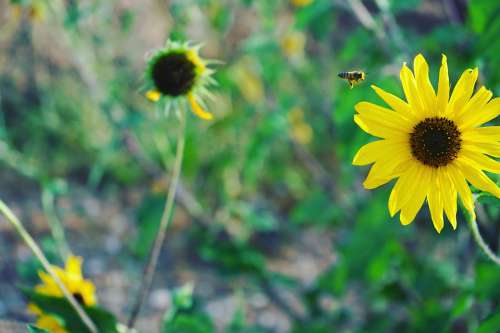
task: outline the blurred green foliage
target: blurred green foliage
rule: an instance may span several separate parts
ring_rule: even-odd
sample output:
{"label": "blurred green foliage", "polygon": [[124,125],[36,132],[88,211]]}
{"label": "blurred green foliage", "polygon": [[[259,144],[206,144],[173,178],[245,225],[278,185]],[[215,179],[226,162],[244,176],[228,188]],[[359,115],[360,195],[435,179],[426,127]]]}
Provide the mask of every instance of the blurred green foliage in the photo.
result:
{"label": "blurred green foliage", "polygon": [[[71,190],[61,183],[119,194],[125,189],[138,188],[145,194],[135,209],[136,233],[128,238],[129,256],[143,258],[148,254],[162,213],[166,185],[160,181],[173,162],[177,124],[176,118],[158,119],[155,108],[139,93],[145,53],[163,44],[167,37],[204,42],[203,56],[222,60],[215,75],[219,83],[210,107],[217,119],[209,124],[189,115],[182,190],[197,201],[189,203],[180,195],[178,210],[186,211],[192,223],[184,227],[184,252],[194,252],[192,264],[212,268],[222,284],[241,278],[248,284],[244,290],[231,290],[232,294],[263,290],[288,317],[291,332],[500,332],[500,270],[475,251],[463,216],[455,233],[447,226],[439,236],[434,232],[426,208],[410,226],[403,227],[387,213],[388,186],[367,193],[360,185],[367,170],[350,166],[356,150],[370,139],[352,121],[354,103],[362,100],[377,101],[371,83],[401,96],[398,74],[403,61],[410,63],[416,53],[423,53],[431,65],[431,81],[435,82],[442,52],[448,56],[451,81],[455,82],[465,68],[479,66],[481,72],[479,81],[498,95],[500,91],[499,43],[500,7],[497,1],[387,1],[364,1],[375,25],[367,28],[347,1],[316,0],[301,8],[287,1],[247,0],[181,0],[168,2],[152,1],[145,6],[126,1],[45,2],[44,18],[35,20],[23,15],[2,23],[0,94],[0,167],[35,181],[42,190],[56,197]],[[309,283],[269,268],[270,262],[299,241],[308,230],[331,236],[334,260]],[[173,291],[173,304],[164,317],[163,333],[216,332],[215,325],[195,287]],[[498,250],[500,206],[497,199],[479,195],[484,214],[480,216],[481,230],[494,249]],[[246,299],[242,297],[241,306],[224,332],[270,332],[245,317]],[[367,81],[351,90],[335,76],[340,70],[361,69],[368,73]],[[304,310],[300,313],[286,308],[275,294],[276,290],[294,293]],[[21,274],[32,279],[33,266]],[[18,2],[25,7],[36,0]]]}

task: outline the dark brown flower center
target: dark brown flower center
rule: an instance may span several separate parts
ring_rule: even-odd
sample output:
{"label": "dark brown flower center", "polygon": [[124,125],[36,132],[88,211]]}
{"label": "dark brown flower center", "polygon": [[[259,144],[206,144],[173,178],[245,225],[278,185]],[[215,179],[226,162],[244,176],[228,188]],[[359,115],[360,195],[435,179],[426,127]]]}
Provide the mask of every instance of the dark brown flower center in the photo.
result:
{"label": "dark brown flower center", "polygon": [[415,126],[410,136],[410,144],[412,153],[415,158],[424,164],[429,166],[436,167],[445,166],[451,162],[456,158],[461,147],[461,134],[454,122],[444,117],[433,117],[431,118],[426,118]]}
{"label": "dark brown flower center", "polygon": [[160,56],[156,59],[152,67],[151,75],[156,88],[161,94],[172,96],[180,96],[188,93],[194,84],[196,75],[195,70],[195,64],[188,59],[185,53],[171,53]]}

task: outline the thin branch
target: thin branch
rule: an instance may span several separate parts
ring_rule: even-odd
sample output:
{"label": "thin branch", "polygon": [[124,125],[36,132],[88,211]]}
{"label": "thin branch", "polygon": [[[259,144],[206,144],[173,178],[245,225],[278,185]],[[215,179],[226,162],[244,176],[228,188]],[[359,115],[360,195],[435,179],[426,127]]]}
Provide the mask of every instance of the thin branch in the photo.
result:
{"label": "thin branch", "polygon": [[180,128],[179,137],[177,142],[176,155],[174,165],[172,172],[171,182],[160,224],[158,232],[145,269],[138,297],[130,315],[127,326],[131,329],[134,327],[141,309],[149,295],[162,246],[165,240],[166,233],[172,219],[172,212],[175,200],[174,200],[180,177],[185,143],[185,139],[186,115],[182,112],[180,112]]}
{"label": "thin branch", "polygon": [[303,322],[305,319],[303,315],[299,313],[288,304],[276,290],[267,280],[263,279],[260,284],[262,289],[269,298],[275,305],[296,322]]}
{"label": "thin branch", "polygon": [[365,6],[360,0],[347,0],[348,3],[353,13],[362,25],[369,30],[373,31],[377,39],[384,45],[386,41],[385,37],[385,32],[377,23],[371,14]]}
{"label": "thin branch", "polygon": [[0,198],[0,211],[5,218],[9,221],[37,258],[47,272],[52,278],[63,294],[80,317],[89,330],[93,333],[98,333],[97,329],[94,323],[71,293],[66,287],[54,271],[48,260],[36,242],[31,236],[7,205]]}

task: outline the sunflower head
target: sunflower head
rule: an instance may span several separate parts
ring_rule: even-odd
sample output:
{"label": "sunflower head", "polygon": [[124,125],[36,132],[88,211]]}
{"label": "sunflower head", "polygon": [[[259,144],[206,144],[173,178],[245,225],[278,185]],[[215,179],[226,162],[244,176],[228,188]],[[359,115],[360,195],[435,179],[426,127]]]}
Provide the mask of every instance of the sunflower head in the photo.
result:
{"label": "sunflower head", "polygon": [[[92,282],[83,278],[82,271],[82,257],[70,256],[67,260],[64,269],[53,265],[52,268],[61,281],[69,291],[82,306],[92,306],[96,305],[95,287]],[[34,304],[28,304],[28,310],[37,316],[37,321],[36,325],[40,327],[56,333],[64,333],[66,332],[59,318],[45,313],[44,311]],[[42,282],[34,288],[37,293],[48,296],[59,297],[63,297],[63,294],[52,277],[43,271],[39,271],[38,274]]]}
{"label": "sunflower head", "polygon": [[187,101],[193,112],[198,116],[203,119],[209,120],[213,118],[212,114],[204,110],[202,106],[204,97],[211,97],[208,88],[214,81],[211,76],[214,72],[207,67],[207,62],[199,56],[199,52],[200,46],[192,46],[188,43],[182,43],[168,40],[164,48],[158,50],[149,58],[145,74],[145,88],[146,96],[150,101],[162,103],[167,111],[172,108],[179,108]]}
{"label": "sunflower head", "polygon": [[360,165],[373,164],[364,183],[365,188],[372,189],[397,178],[389,199],[389,211],[392,216],[399,212],[401,224],[410,224],[426,200],[435,229],[440,232],[445,224],[443,214],[447,216],[453,228],[456,229],[457,199],[459,195],[465,208],[474,216],[474,203],[469,184],[473,185],[480,190],[492,193],[495,197],[500,198],[500,189],[483,171],[500,174],[500,163],[494,159],[500,157],[500,126],[481,126],[496,118],[500,112],[500,98],[492,98],[493,94],[483,86],[474,93],[475,84],[478,76],[478,69],[465,69],[450,95],[450,88],[446,55],[442,57],[438,86],[436,91],[429,80],[429,66],[421,54],[415,56],[413,72],[404,64],[400,73],[401,81],[406,101],[375,86],[371,86],[389,108],[366,102],[360,102],[355,107],[357,113],[353,120],[366,132],[381,139],[362,146],[354,158],[353,164]]}

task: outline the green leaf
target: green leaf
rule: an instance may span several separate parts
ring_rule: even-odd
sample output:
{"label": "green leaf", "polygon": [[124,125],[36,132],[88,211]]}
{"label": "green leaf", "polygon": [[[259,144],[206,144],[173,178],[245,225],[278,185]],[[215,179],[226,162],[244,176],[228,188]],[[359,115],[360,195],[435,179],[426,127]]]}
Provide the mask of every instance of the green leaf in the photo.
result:
{"label": "green leaf", "polygon": [[28,325],[28,332],[31,333],[53,333],[47,330],[43,329],[42,329],[33,325]]}
{"label": "green leaf", "polygon": [[291,213],[291,221],[297,224],[325,225],[331,223],[341,216],[341,210],[336,205],[332,205],[331,199],[329,197],[325,192],[319,191],[313,192],[297,205],[295,207]]}
{"label": "green leaf", "polygon": [[499,7],[495,1],[487,0],[476,0],[471,2],[468,8],[469,12],[469,23],[474,31],[474,32],[478,33],[482,33],[485,29],[487,25],[490,15],[494,13]]}
{"label": "green leaf", "polygon": [[161,196],[149,196],[144,199],[137,213],[137,219],[139,222],[138,229],[138,233],[135,239],[132,241],[130,246],[133,253],[143,259],[149,252],[152,246],[154,240],[157,234],[165,200],[165,198],[162,194]]}
{"label": "green leaf", "polygon": [[481,323],[476,333],[482,333],[499,332],[500,330],[500,312],[497,313],[491,316]]}
{"label": "green leaf", "polygon": [[[65,298],[48,296],[40,294],[28,289],[23,289],[22,291],[30,301],[36,305],[46,313],[59,317],[65,324],[65,328],[70,332],[74,332],[85,333],[90,332],[71,305]],[[83,306],[85,311],[97,327],[100,333],[117,333],[117,320],[111,313],[99,307],[93,307]]]}
{"label": "green leaf", "polygon": [[209,333],[214,332],[213,324],[211,320],[208,316],[201,314],[180,314],[174,318],[171,322],[166,323],[163,329],[162,333]]}

